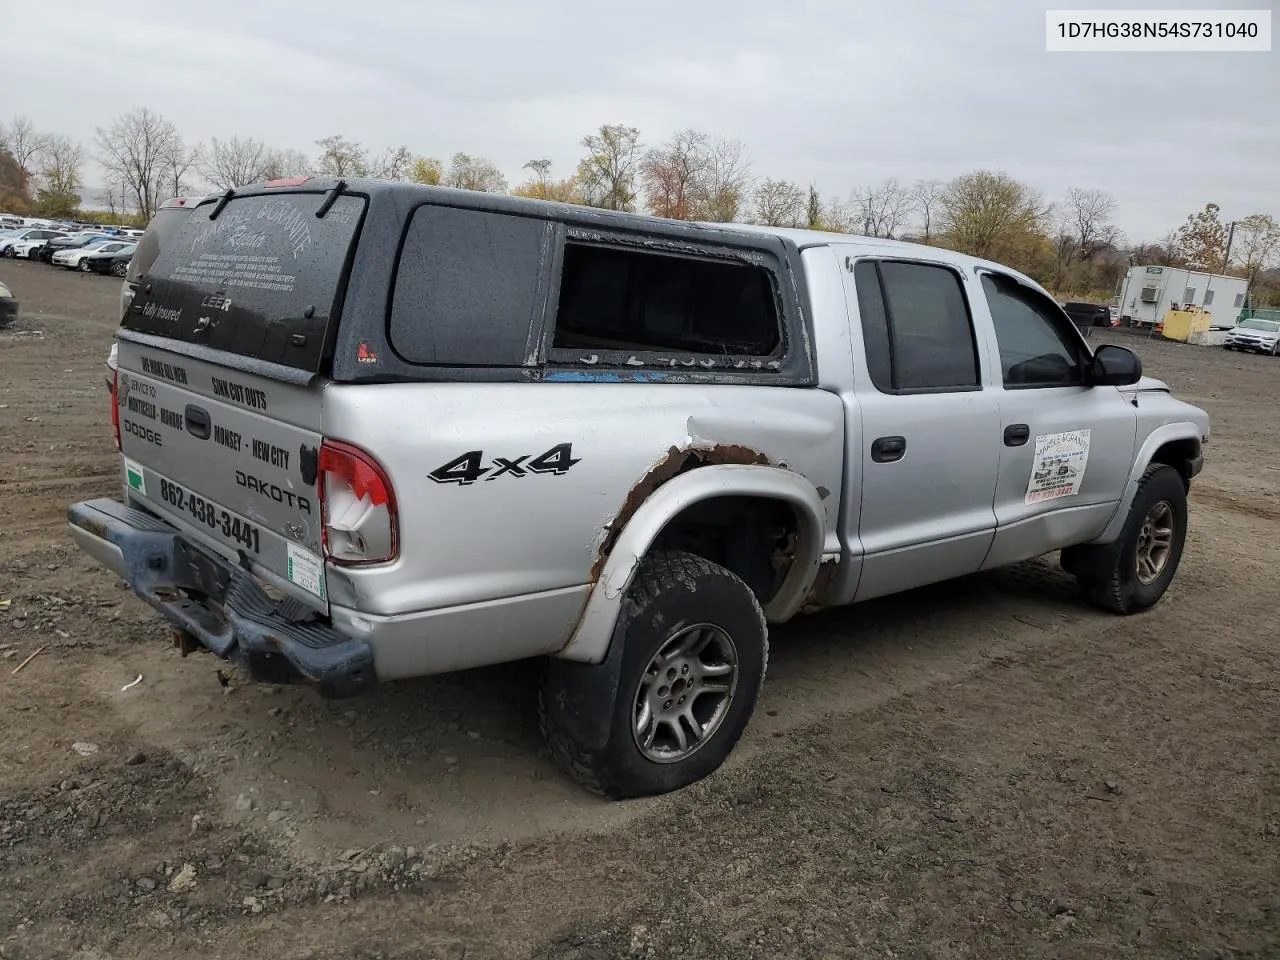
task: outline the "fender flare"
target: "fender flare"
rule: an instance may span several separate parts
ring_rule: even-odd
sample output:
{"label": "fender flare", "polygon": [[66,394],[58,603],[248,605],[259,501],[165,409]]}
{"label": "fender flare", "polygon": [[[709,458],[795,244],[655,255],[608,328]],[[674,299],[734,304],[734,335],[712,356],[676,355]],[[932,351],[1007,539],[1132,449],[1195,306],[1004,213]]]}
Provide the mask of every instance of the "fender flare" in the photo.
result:
{"label": "fender flare", "polygon": [[718,497],[747,496],[777,499],[793,507],[799,518],[794,560],[783,584],[764,609],[768,621],[783,621],[798,612],[812,587],[822,562],[825,530],[824,511],[817,489],[804,477],[786,469],[767,466],[726,464],[701,467],[675,477],[654,491],[637,510],[616,541],[595,584],[572,636],[556,658],[600,664],[608,653],[619,611],[643,558],[666,525],[689,505]]}
{"label": "fender flare", "polygon": [[1176,441],[1193,440],[1199,445],[1202,440],[1202,433],[1197,425],[1189,421],[1179,421],[1160,426],[1147,435],[1134,461],[1130,476],[1116,510],[1101,534],[1090,543],[1103,544],[1114,542],[1121,533],[1140,481],[1158,449],[1168,443]]}

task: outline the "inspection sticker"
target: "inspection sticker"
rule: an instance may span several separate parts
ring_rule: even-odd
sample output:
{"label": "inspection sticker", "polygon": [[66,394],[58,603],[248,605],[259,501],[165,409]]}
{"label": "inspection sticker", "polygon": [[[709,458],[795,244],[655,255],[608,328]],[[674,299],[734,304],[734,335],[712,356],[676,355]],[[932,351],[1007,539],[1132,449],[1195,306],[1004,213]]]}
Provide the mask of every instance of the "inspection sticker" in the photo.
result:
{"label": "inspection sticker", "polygon": [[1025,497],[1026,505],[1077,494],[1085,473],[1090,443],[1090,430],[1085,429],[1037,436],[1031,474]]}
{"label": "inspection sticker", "polygon": [[327,600],[322,558],[291,542],[286,542],[288,560],[287,579],[323,601]]}
{"label": "inspection sticker", "polygon": [[125,474],[128,486],[134,490],[145,496],[146,490],[143,469],[140,465],[133,461],[126,458],[124,460]]}

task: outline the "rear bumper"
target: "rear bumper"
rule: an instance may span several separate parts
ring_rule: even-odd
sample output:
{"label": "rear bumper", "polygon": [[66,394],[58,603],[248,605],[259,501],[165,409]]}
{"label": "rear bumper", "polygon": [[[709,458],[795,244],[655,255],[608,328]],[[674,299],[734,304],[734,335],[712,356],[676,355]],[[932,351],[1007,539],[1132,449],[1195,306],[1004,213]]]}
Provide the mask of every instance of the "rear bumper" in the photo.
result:
{"label": "rear bumper", "polygon": [[71,534],[82,550],[125,580],[139,597],[217,656],[240,665],[256,679],[271,682],[308,682],[317,685],[324,696],[338,698],[364,693],[377,685],[373,650],[368,642],[342,634],[293,599],[273,600],[249,573],[187,542],[174,527],[149,514],[107,498],[72,504],[67,511]]}

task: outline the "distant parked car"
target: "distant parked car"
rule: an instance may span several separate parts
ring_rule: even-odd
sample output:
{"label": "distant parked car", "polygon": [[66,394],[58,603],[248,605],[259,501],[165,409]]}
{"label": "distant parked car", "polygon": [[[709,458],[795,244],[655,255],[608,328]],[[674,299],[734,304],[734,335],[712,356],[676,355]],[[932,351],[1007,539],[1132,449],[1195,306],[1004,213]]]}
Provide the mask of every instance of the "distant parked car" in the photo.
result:
{"label": "distant parked car", "polygon": [[1273,356],[1280,354],[1280,321],[1268,320],[1257,318],[1249,318],[1242,321],[1226,335],[1223,346],[1227,350],[1235,350],[1250,351],[1269,354]]}
{"label": "distant parked car", "polygon": [[1063,304],[1063,309],[1079,327],[1108,327],[1112,324],[1111,307],[1104,305],[1084,302],[1068,301]]}
{"label": "distant parked car", "polygon": [[39,259],[46,263],[51,263],[53,255],[63,250],[80,249],[97,246],[107,242],[116,241],[118,238],[104,234],[82,233],[54,239],[45,242],[38,252]]}
{"label": "distant parked car", "polygon": [[44,239],[26,239],[13,242],[9,248],[8,255],[16,259],[38,259],[40,252],[48,241]]}
{"label": "distant parked car", "polygon": [[27,228],[14,231],[0,238],[0,256],[13,257],[13,245],[24,240],[48,240],[67,235],[64,232],[45,228]]}
{"label": "distant parked car", "polygon": [[16,321],[18,312],[18,303],[7,286],[0,281],[0,329],[10,326]]}
{"label": "distant parked car", "polygon": [[80,269],[85,272],[90,272],[102,275],[112,275],[123,279],[127,273],[129,263],[136,250],[136,244],[132,244],[125,248],[117,251],[105,250],[85,255],[80,262]]}
{"label": "distant parked car", "polygon": [[136,247],[134,243],[116,240],[112,240],[95,246],[69,249],[55,253],[51,261],[55,265],[62,266],[68,269],[80,269],[88,272],[89,268],[83,265],[84,258],[92,254],[120,252],[127,249],[131,252]]}

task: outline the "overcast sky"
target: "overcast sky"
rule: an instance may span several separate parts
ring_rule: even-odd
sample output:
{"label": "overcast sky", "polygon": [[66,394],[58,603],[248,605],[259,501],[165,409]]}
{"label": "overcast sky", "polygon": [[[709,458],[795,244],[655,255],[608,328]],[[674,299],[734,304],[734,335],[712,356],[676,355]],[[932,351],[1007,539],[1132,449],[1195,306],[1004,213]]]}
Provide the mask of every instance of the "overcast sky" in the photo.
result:
{"label": "overcast sky", "polygon": [[[1118,198],[1120,223],[1132,240],[1155,240],[1209,200],[1222,204],[1224,220],[1264,211],[1280,216],[1280,53],[1200,54],[1085,54],[1045,52],[1045,4],[1020,0],[791,1],[652,0],[623,4],[569,0],[377,0],[373,2],[230,0],[205,3],[116,0],[105,4],[13,2],[4,3],[4,114],[28,114],[41,130],[68,133],[91,144],[95,129],[129,107],[146,105],[175,121],[187,142],[240,133],[313,154],[319,137],[339,132],[374,151],[395,144],[446,159],[457,150],[491,158],[515,184],[527,159],[549,156],[559,177],[573,171],[583,135],[609,121],[637,126],[649,145],[686,126],[745,141],[756,174],[816,183],[825,196],[889,177],[946,179],[976,167],[1002,169],[1055,199],[1069,186],[1105,188]],[[1277,0],[1197,1],[1198,8],[1275,7]],[[1138,6],[1093,0],[1089,7]]]}

